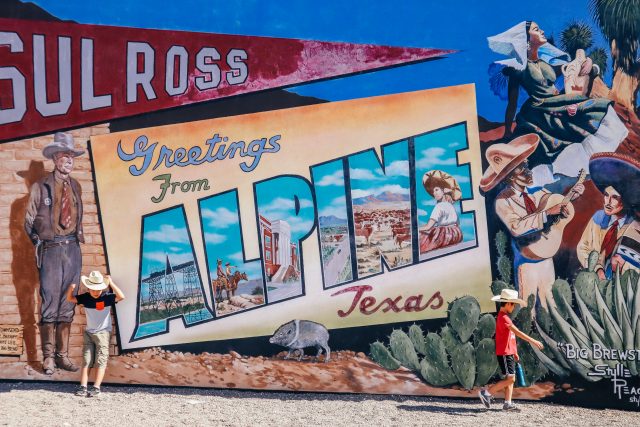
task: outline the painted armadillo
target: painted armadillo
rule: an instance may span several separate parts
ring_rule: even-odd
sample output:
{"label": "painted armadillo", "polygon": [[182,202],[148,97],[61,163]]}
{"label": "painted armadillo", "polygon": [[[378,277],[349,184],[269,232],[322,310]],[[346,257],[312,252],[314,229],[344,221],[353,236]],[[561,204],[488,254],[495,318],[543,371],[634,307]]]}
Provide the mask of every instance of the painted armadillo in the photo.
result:
{"label": "painted armadillo", "polygon": [[328,345],[329,333],[326,327],[322,324],[306,320],[293,320],[280,326],[269,340],[270,343],[280,345],[288,348],[288,353],[285,359],[289,359],[294,351],[299,350],[298,360],[300,360],[304,354],[304,348],[309,347],[316,347],[318,351],[316,357],[319,357],[323,349],[325,353],[325,362],[330,361],[330,349]]}

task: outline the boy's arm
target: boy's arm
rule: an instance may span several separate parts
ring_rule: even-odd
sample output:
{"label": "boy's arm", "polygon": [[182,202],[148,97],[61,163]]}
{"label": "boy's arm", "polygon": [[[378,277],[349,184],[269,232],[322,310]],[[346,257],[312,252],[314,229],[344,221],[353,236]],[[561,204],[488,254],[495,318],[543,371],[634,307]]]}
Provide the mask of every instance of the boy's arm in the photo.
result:
{"label": "boy's arm", "polygon": [[73,294],[74,289],[76,288],[76,284],[71,284],[67,290],[66,295],[66,299],[69,303],[70,302],[77,304],[77,300],[75,296]]}
{"label": "boy's arm", "polygon": [[113,282],[113,280],[110,275],[105,276],[108,278],[110,286],[114,293],[116,297],[116,302],[118,302],[126,298],[125,297],[125,296],[121,289]]}
{"label": "boy's arm", "polygon": [[516,336],[530,343],[536,347],[540,350],[542,350],[544,346],[541,342],[533,338],[519,330],[514,324],[512,324],[508,326],[510,330],[513,331]]}

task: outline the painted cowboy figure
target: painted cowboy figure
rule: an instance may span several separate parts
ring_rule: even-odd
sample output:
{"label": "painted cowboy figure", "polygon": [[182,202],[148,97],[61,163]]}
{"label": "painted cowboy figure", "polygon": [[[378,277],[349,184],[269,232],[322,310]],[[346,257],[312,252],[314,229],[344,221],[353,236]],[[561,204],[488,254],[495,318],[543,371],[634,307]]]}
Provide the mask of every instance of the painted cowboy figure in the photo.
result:
{"label": "painted cowboy figure", "polygon": [[[570,215],[566,204],[558,204],[548,207],[540,204],[552,194],[543,188],[531,193],[529,189],[533,183],[532,171],[528,168],[527,159],[537,148],[540,138],[535,134],[526,134],[507,143],[496,143],[487,149],[486,156],[489,166],[481,179],[480,187],[485,193],[503,182],[506,187],[496,196],[495,205],[496,213],[511,234],[514,260],[515,283],[521,299],[525,300],[532,294],[540,298],[540,302],[545,308],[547,304],[546,298],[556,277],[552,257],[537,259],[528,258],[522,251],[533,241],[540,238],[541,233],[546,231],[559,219]],[[584,186],[579,184],[574,187],[573,200],[584,192]]]}
{"label": "painted cowboy figure", "polygon": [[[600,261],[609,277],[615,270],[625,271],[631,269],[640,272],[640,161],[627,155],[616,153],[598,153],[591,157],[589,165],[591,178],[598,189],[605,194],[614,190],[619,196],[621,204],[625,208],[617,214],[617,222],[623,225],[615,224],[615,236],[611,237],[612,242],[607,241],[607,231],[603,237]],[[613,224],[612,217],[608,221]]]}
{"label": "painted cowboy figure", "polygon": [[228,279],[232,277],[233,273],[232,272],[232,268],[237,268],[236,266],[232,266],[228,261],[225,265],[225,272],[226,276]]}
{"label": "painted cowboy figure", "polygon": [[25,217],[25,231],[36,247],[36,260],[40,275],[40,293],[41,299],[40,318],[40,329],[43,357],[43,369],[46,375],[53,374],[55,367],[74,372],[79,369],[68,357],[68,346],[71,324],[74,314],[75,304],[66,300],[65,291],[71,284],[79,282],[82,263],[82,257],[79,243],[84,241],[82,226],[83,213],[80,184],[70,176],[74,163],[74,158],[83,154],[84,150],[75,150],[72,136],[67,133],[56,133],[53,142],[42,149],[43,156],[54,161],[54,171],[32,185]]}
{"label": "painted cowboy figure", "polygon": [[221,281],[221,283],[226,284],[228,279],[227,275],[222,265],[222,260],[218,259],[217,262],[217,272],[216,270],[217,275],[217,279]]}

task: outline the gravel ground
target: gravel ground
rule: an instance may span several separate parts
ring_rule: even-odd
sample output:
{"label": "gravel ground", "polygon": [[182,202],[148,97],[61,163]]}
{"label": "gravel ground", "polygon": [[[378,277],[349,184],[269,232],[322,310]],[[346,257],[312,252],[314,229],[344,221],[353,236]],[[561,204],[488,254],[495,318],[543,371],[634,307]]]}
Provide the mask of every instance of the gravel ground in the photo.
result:
{"label": "gravel ground", "polygon": [[457,425],[546,425],[579,426],[620,425],[629,426],[640,425],[640,412],[586,409],[534,402],[519,402],[521,413],[502,413],[500,403],[495,409],[485,410],[478,401],[413,397],[345,394],[289,393],[159,387],[136,387],[104,386],[102,395],[97,398],[80,398],[72,394],[75,384],[0,382],[0,425],[19,426],[132,425],[158,425],[163,426],[194,425],[232,426],[285,425],[335,425],[339,426],[442,425],[453,423]]}

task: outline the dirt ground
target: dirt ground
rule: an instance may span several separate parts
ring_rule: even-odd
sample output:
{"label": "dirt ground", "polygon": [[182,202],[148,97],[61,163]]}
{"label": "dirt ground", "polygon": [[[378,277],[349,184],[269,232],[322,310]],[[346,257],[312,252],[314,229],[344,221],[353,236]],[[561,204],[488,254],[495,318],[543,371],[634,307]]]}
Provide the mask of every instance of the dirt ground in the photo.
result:
{"label": "dirt ground", "polygon": [[158,387],[103,386],[104,392],[97,398],[75,397],[72,392],[75,385],[70,383],[12,382],[0,382],[0,425],[9,426],[144,425],[172,426],[193,425],[234,426],[328,426],[413,426],[453,424],[457,426],[500,425],[589,426],[610,425],[631,426],[640,424],[640,413],[611,410],[597,410],[562,406],[545,403],[517,402],[522,410],[518,413],[505,413],[501,411],[501,403],[487,411],[477,400],[344,394],[293,393]]}

